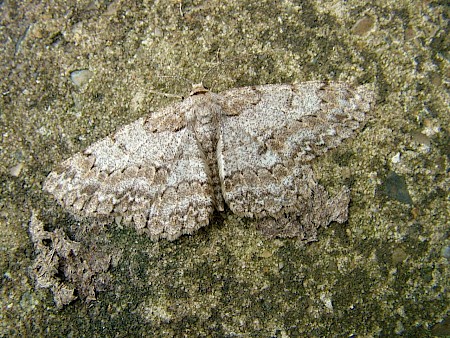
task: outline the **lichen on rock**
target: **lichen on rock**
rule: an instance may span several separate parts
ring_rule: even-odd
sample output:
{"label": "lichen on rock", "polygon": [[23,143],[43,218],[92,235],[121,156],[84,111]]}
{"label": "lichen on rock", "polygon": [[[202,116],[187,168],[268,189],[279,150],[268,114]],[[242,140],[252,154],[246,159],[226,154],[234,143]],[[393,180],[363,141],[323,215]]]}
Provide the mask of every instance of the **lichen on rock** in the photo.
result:
{"label": "lichen on rock", "polygon": [[37,255],[31,268],[31,272],[36,282],[36,286],[42,288],[50,288],[53,294],[55,304],[59,309],[70,303],[78,297],[87,301],[91,301],[96,299],[96,292],[105,290],[110,278],[108,271],[111,265],[112,255],[104,253],[100,250],[91,250],[91,247],[70,239],[62,229],[56,229],[53,231],[45,231],[44,224],[33,212],[29,226],[29,232]]}

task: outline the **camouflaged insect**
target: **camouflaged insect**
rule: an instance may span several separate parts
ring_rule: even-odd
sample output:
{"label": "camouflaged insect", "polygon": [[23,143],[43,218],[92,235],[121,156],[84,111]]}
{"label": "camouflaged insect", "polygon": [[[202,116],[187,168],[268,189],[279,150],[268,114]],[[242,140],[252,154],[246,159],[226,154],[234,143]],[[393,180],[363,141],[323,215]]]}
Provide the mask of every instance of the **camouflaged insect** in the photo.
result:
{"label": "camouflaged insect", "polygon": [[343,222],[347,220],[349,197],[349,190],[345,187],[332,197],[316,182],[310,165],[312,160],[337,146],[363,125],[374,98],[373,93],[364,86],[354,88],[347,84],[335,82],[306,82],[292,85],[265,85],[231,89],[218,94],[208,91],[201,85],[196,85],[188,98],[151,114],[121,128],[115,133],[94,143],[84,151],[69,158],[52,171],[45,181],[44,189],[54,195],[61,205],[77,216],[108,222],[119,217],[153,239],[165,238],[173,240],[184,234],[189,234],[208,224],[214,210],[223,211],[226,203],[232,212],[240,216],[258,219],[257,225],[265,234],[273,236],[297,236],[306,241],[315,240],[317,228],[328,225],[331,221]]}

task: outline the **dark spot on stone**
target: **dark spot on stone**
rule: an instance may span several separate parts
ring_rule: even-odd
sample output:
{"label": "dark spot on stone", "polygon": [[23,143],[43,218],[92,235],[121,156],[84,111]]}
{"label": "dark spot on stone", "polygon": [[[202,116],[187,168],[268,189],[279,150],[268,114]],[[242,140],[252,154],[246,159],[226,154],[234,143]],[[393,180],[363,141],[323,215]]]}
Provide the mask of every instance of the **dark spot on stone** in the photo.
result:
{"label": "dark spot on stone", "polygon": [[385,180],[380,187],[380,192],[386,196],[390,199],[396,200],[402,203],[408,204],[412,204],[413,202],[409,194],[406,183],[404,177],[399,175],[394,172],[389,172]]}

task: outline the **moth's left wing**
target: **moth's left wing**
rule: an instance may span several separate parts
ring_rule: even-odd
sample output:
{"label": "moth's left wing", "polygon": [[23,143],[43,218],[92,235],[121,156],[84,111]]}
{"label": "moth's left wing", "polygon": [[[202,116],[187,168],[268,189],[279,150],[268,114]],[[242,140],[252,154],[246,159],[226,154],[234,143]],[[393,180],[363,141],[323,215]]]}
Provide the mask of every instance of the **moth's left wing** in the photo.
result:
{"label": "moth's left wing", "polygon": [[76,215],[102,221],[109,221],[114,218],[122,218],[126,223],[131,223],[139,230],[146,233],[153,239],[164,238],[172,240],[183,234],[190,233],[207,224],[214,207],[214,200],[210,174],[202,151],[195,136],[185,122],[183,113],[191,108],[184,101],[166,108],[147,118],[142,118],[128,125],[124,126],[115,133],[93,144],[85,150],[64,161],[51,172],[44,183],[44,189],[54,195],[61,205]]}

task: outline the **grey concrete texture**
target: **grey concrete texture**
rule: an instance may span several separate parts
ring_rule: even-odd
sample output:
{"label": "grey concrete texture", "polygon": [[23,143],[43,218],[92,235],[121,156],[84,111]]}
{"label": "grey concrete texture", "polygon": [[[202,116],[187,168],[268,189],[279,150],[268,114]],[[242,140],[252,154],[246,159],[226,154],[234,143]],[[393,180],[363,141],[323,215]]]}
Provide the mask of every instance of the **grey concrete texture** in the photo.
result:
{"label": "grey concrete texture", "polygon": [[[247,1],[86,1],[4,1],[0,3],[0,122],[2,136],[0,142],[0,243],[1,293],[0,336],[168,336],[222,337],[375,336],[449,336],[447,315],[449,310],[449,142],[449,8],[441,1]],[[269,239],[258,233],[256,221],[238,217],[227,211],[217,213],[209,226],[173,242],[155,242],[118,222],[102,228],[73,216],[62,209],[49,194],[42,191],[42,182],[55,165],[120,127],[180,99],[172,95],[188,96],[191,83],[202,82],[214,92],[249,85],[302,82],[312,80],[369,84],[378,96],[369,121],[359,134],[317,160],[312,167],[317,180],[333,195],[345,184],[351,190],[348,222],[342,224],[334,223],[319,232],[317,242],[305,244],[293,239]],[[40,244],[56,250],[56,238],[68,237],[61,242],[80,242],[86,255],[77,260],[77,278],[70,279],[70,266],[59,260],[66,270],[54,272],[76,296],[66,305],[57,307],[51,289],[37,286],[34,267],[37,252],[28,231],[33,213],[45,229]],[[108,265],[107,278],[88,277],[89,296],[84,297],[78,284],[83,271],[88,271],[96,256]],[[57,236],[45,235],[56,230]],[[105,272],[104,266],[93,270]]]}

